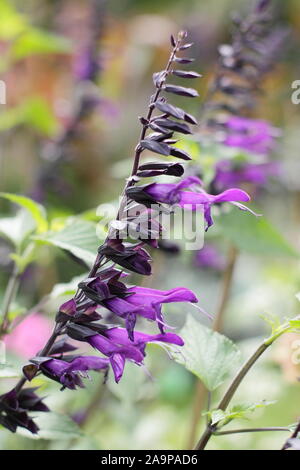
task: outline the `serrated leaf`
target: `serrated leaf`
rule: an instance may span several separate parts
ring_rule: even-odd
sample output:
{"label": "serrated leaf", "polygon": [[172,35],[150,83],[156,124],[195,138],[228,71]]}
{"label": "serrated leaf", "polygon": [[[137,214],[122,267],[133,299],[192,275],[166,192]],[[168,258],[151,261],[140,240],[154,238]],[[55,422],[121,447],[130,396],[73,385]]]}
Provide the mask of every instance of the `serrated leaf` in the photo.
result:
{"label": "serrated leaf", "polygon": [[247,415],[261,408],[272,405],[277,402],[273,401],[267,401],[263,400],[263,401],[255,403],[243,403],[237,404],[233,406],[228,410],[224,411],[220,409],[215,409],[202,414],[208,416],[209,420],[210,420],[212,425],[218,424],[220,426],[224,426],[229,423],[235,419],[247,419]]}
{"label": "serrated leaf", "polygon": [[56,299],[62,296],[71,296],[75,295],[77,288],[78,284],[85,278],[88,277],[88,273],[72,278],[70,282],[66,283],[60,283],[55,285],[49,295],[50,299]]}
{"label": "serrated leaf", "polygon": [[191,316],[189,316],[185,325],[179,334],[183,339],[185,343],[179,352],[172,352],[173,358],[179,363],[185,366],[191,372],[197,376],[204,384],[209,391],[212,391],[219,387],[226,379],[234,366],[238,364],[240,355],[238,350],[234,343],[226,337],[204,326],[198,322]]}
{"label": "serrated leaf", "polygon": [[94,262],[98,247],[103,243],[103,239],[98,238],[96,231],[96,224],[87,221],[70,219],[65,227],[58,231],[54,231],[38,236],[33,237],[34,239],[60,248],[68,251],[73,255],[86,263],[91,264]]}
{"label": "serrated leaf", "polygon": [[62,440],[69,440],[78,438],[84,435],[78,425],[69,417],[65,414],[61,414],[53,412],[44,413],[36,412],[35,411],[33,419],[40,429],[37,435],[34,435],[25,429],[21,428],[18,428],[17,433],[32,439]]}
{"label": "serrated leaf", "polygon": [[223,236],[229,239],[239,250],[259,255],[299,257],[299,253],[289,244],[275,227],[264,217],[256,217],[238,210],[234,210],[227,214],[221,214],[216,221],[216,224]]}
{"label": "serrated leaf", "polygon": [[208,416],[212,426],[216,425],[217,424],[222,421],[225,417],[225,412],[220,409],[216,409],[209,412],[203,413],[203,416]]}
{"label": "serrated leaf", "polygon": [[46,212],[44,207],[38,203],[27,197],[10,193],[0,193],[0,197],[4,198],[24,208],[29,211],[36,224],[37,232],[40,233],[46,232],[48,228],[48,224],[46,216]]}

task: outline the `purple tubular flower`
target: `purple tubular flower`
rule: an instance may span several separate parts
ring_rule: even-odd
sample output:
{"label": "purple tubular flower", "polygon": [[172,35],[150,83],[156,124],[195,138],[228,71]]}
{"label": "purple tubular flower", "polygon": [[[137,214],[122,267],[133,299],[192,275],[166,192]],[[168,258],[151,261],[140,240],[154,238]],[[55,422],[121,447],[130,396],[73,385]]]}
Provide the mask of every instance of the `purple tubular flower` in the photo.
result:
{"label": "purple tubular flower", "polygon": [[224,124],[228,132],[223,142],[226,146],[239,148],[255,154],[263,155],[267,155],[275,148],[275,138],[279,136],[279,131],[266,121],[260,120],[256,120],[237,116],[233,116]]}
{"label": "purple tubular flower", "polygon": [[[183,190],[196,185],[201,185],[201,180],[197,177],[191,177],[186,178],[177,184],[161,184],[155,183],[142,187],[141,189],[144,195],[148,194],[152,200],[173,205],[176,204],[183,208],[195,210],[202,210],[207,224],[206,230],[214,223],[211,214],[211,206],[214,204],[227,202],[234,203],[246,202],[250,201],[250,196],[243,190],[236,188],[229,189],[217,195],[212,195],[207,193],[201,188],[200,192],[188,191]],[[238,206],[243,210],[248,210],[246,207],[239,204]]]}
{"label": "purple tubular flower", "polygon": [[[85,388],[79,375],[87,377],[86,371],[91,370],[107,372],[109,364],[107,359],[93,356],[82,356],[71,360],[69,363],[66,356],[63,360],[59,359],[47,358],[41,361],[38,359],[36,362],[39,362],[39,367],[43,374],[52,379],[62,384],[62,389],[67,388],[74,390],[78,387]],[[33,358],[31,362],[35,363]]]}
{"label": "purple tubular flower", "polygon": [[94,80],[99,70],[99,63],[95,60],[93,52],[91,48],[87,47],[79,53],[75,59],[74,69],[74,73],[76,77],[79,81],[88,80]]}
{"label": "purple tubular flower", "polygon": [[223,190],[235,185],[240,185],[244,183],[250,183],[257,186],[261,186],[267,183],[269,177],[278,176],[280,167],[279,163],[277,161],[257,163],[245,163],[236,167],[232,161],[228,160],[222,160],[216,164],[216,173],[212,185],[219,190]]}
{"label": "purple tubular flower", "polygon": [[119,382],[123,374],[126,359],[142,366],[145,355],[145,348],[147,343],[160,342],[174,344],[180,346],[184,344],[182,339],[177,334],[169,333],[154,335],[146,334],[135,331],[134,333],[133,342],[128,337],[127,329],[117,328],[106,329],[102,334],[97,334],[86,338],[90,345],[108,357],[113,370],[116,382]]}
{"label": "purple tubular flower", "polygon": [[36,434],[39,430],[38,426],[34,422],[27,413],[29,411],[38,411],[45,412],[49,411],[48,407],[42,402],[42,398],[38,397],[35,393],[36,388],[29,388],[20,391],[19,393],[14,389],[5,394],[0,396],[0,424],[12,432],[16,432],[18,427],[22,427],[30,431],[31,433]]}
{"label": "purple tubular flower", "polygon": [[225,264],[225,259],[216,248],[213,244],[206,244],[202,249],[197,252],[194,260],[196,266],[201,268],[212,269],[216,271],[223,271]]}
{"label": "purple tubular flower", "polygon": [[144,287],[135,286],[128,289],[127,291],[130,295],[123,299],[118,298],[116,297],[105,301],[104,304],[109,310],[118,315],[126,318],[130,317],[127,327],[129,338],[133,340],[133,330],[137,314],[149,320],[157,322],[161,332],[164,333],[164,323],[161,310],[162,304],[166,303],[181,302],[188,302],[197,303],[198,300],[194,293],[190,290],[182,287],[175,288],[167,291],[163,291]]}

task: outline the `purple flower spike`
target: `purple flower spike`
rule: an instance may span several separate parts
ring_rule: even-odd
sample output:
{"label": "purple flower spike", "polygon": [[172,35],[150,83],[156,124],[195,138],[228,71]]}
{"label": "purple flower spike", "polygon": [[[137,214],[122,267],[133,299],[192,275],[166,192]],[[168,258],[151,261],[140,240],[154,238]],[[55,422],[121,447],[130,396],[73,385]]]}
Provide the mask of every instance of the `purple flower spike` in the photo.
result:
{"label": "purple flower spike", "polygon": [[227,146],[240,148],[254,154],[263,155],[267,155],[275,148],[275,138],[279,136],[279,131],[266,121],[260,120],[256,120],[242,117],[232,116],[225,124],[225,126],[229,132],[223,142]]}
{"label": "purple flower spike", "polygon": [[[38,364],[41,371],[48,377],[62,384],[62,389],[67,388],[74,390],[78,387],[84,388],[83,382],[80,377],[89,370],[102,371],[107,372],[109,363],[107,359],[93,356],[86,356],[78,357],[69,361],[66,360],[68,359],[65,355],[64,360],[49,358],[42,358],[32,359],[31,362]],[[85,374],[86,378],[87,374]]]}
{"label": "purple flower spike", "polygon": [[208,269],[212,269],[216,271],[222,271],[225,266],[225,261],[224,257],[217,249],[214,245],[210,244],[206,244],[202,249],[197,252],[194,261],[196,266],[201,268]]}
{"label": "purple flower spike", "polygon": [[260,163],[245,163],[241,165],[235,165],[231,160],[222,160],[216,164],[216,173],[212,185],[215,189],[222,190],[226,189],[234,185],[238,186],[244,183],[250,183],[259,186],[265,185],[270,177],[279,175],[280,166],[278,161],[264,161]]}

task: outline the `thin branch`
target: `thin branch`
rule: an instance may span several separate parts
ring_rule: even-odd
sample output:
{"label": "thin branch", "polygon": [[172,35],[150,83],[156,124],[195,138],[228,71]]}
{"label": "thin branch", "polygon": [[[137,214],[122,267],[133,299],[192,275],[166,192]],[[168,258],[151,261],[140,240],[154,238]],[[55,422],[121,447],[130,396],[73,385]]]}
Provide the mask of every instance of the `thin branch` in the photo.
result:
{"label": "thin branch", "polygon": [[235,434],[247,433],[266,432],[277,432],[275,431],[284,432],[289,432],[290,430],[289,428],[285,427],[264,427],[262,428],[249,428],[232,430],[224,431],[217,431],[213,432],[213,435],[216,436],[228,435]]}
{"label": "thin branch", "polygon": [[[232,285],[235,268],[238,256],[238,250],[233,246],[231,246],[228,253],[226,267],[223,274],[221,292],[219,305],[214,320],[213,327],[214,331],[220,332],[223,326],[224,314],[226,310],[230,296]],[[190,432],[187,445],[187,448],[193,448],[196,438],[197,427],[201,418],[201,415],[205,405],[207,394],[207,390],[203,383],[199,380],[197,380],[193,410],[193,415]]]}
{"label": "thin branch", "polygon": [[[217,408],[225,411],[232,398],[240,384],[249,371],[252,367],[266,350],[272,343],[270,340],[266,343],[261,344],[251,357],[247,360],[231,383],[225,394],[222,399]],[[198,450],[204,450],[209,440],[216,430],[217,425],[213,426],[210,422],[206,428],[195,449]]]}

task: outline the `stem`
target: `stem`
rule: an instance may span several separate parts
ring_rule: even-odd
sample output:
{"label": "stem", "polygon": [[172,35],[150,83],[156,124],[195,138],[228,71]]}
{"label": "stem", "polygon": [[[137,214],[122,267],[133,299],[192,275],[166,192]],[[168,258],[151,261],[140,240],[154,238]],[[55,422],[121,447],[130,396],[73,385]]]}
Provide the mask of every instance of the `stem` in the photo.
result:
{"label": "stem", "polygon": [[7,286],[4,296],[2,308],[2,319],[0,327],[0,337],[7,333],[8,328],[10,323],[8,318],[11,304],[14,299],[19,286],[19,274],[17,266],[15,265]]}
{"label": "stem", "polygon": [[222,331],[224,316],[230,297],[233,279],[236,264],[238,255],[238,251],[235,246],[231,246],[228,251],[226,267],[224,273],[223,277],[222,288],[219,306],[217,310],[217,313],[214,320],[213,329],[218,332]]}
{"label": "stem", "polygon": [[[231,383],[225,394],[221,400],[217,408],[225,411],[237,389],[249,371],[252,367],[266,350],[275,340],[277,337],[274,336],[263,342],[249,359],[247,360]],[[204,450],[209,440],[216,430],[217,425],[213,426],[209,422],[205,430],[196,447],[196,450]]]}
{"label": "stem", "polygon": [[290,430],[289,428],[283,427],[264,427],[262,428],[252,428],[240,429],[225,431],[221,431],[219,432],[217,431],[212,434],[219,436],[224,435],[238,434],[245,433],[268,432],[274,432],[278,431],[283,432],[289,432]]}
{"label": "stem", "polygon": [[92,398],[83,413],[79,420],[77,420],[77,424],[81,427],[84,427],[87,423],[94,415],[99,409],[102,401],[103,399],[104,392],[103,387],[103,381],[99,381],[101,382],[97,385],[96,391],[92,397]]}
{"label": "stem", "polygon": [[[238,255],[238,250],[233,246],[231,246],[228,251],[226,267],[223,276],[222,283],[220,300],[215,317],[213,325],[213,330],[219,332],[222,330],[224,316],[230,296],[234,273]],[[207,392],[206,388],[200,380],[197,380],[195,398],[193,408],[193,417],[189,436],[187,446],[189,449],[193,447],[195,442],[197,427],[200,420],[202,412],[204,408],[206,400]]]}
{"label": "stem", "polygon": [[[53,331],[51,335],[46,344],[39,354],[39,356],[43,357],[48,355],[51,349],[57,338],[60,334],[62,330],[66,323],[67,322],[63,323],[59,323],[61,324],[56,323]],[[19,393],[27,381],[26,377],[22,377],[17,384],[15,388],[16,392]],[[36,371],[33,377],[32,378],[37,374],[38,370],[37,368]]]}

